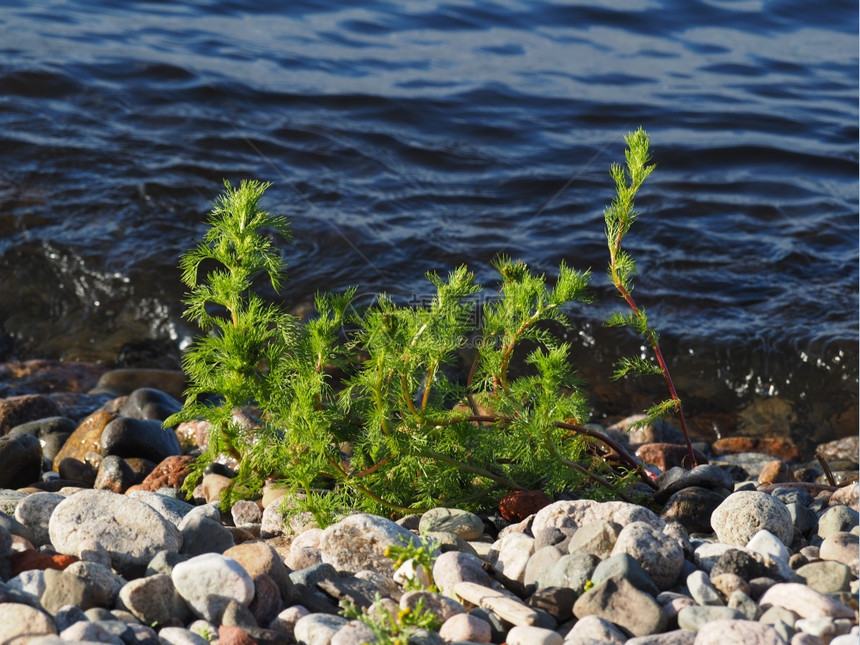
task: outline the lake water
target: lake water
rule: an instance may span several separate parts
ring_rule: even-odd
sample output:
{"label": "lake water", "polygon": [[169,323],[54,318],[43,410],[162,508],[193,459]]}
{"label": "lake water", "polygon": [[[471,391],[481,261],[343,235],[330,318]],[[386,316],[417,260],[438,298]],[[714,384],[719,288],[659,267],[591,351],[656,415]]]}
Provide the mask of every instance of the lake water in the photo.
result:
{"label": "lake water", "polygon": [[602,329],[602,317],[621,306],[606,280],[602,209],[612,194],[608,165],[623,158],[623,134],[642,125],[650,134],[657,168],[637,202],[642,216],[626,241],[640,268],[636,296],[661,334],[682,394],[704,430],[735,431],[738,421],[768,409],[770,430],[818,440],[857,431],[858,321],[858,16],[856,2],[840,1],[695,0],[368,2],[295,1],[97,2],[0,1],[0,358],[56,357],[122,364],[171,364],[195,330],[183,321],[177,258],[206,228],[201,224],[224,179],[256,178],[273,182],[263,205],[290,218],[296,240],[283,250],[292,275],[281,296],[300,311],[316,291],[357,286],[365,297],[383,290],[406,302],[427,295],[423,273],[468,263],[483,283],[493,283],[492,259],[505,252],[552,276],[560,261],[594,272],[598,305],[573,309],[575,358],[600,395],[599,415],[635,412],[642,390],[630,383],[611,390],[606,382],[614,359],[639,347],[637,339]]}

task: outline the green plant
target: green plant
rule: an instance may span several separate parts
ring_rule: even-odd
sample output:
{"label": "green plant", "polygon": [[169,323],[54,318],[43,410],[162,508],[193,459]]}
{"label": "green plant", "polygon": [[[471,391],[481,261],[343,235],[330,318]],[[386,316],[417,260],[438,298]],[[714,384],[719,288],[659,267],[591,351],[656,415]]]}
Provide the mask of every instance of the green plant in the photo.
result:
{"label": "green plant", "polygon": [[419,540],[406,540],[401,537],[402,546],[394,545],[386,547],[384,555],[392,560],[395,570],[399,569],[405,562],[411,562],[414,575],[406,580],[403,585],[406,590],[426,590],[435,592],[439,590],[435,585],[432,574],[433,566],[438,553],[439,545],[437,541],[423,535]]}
{"label": "green plant", "polygon": [[[238,473],[223,503],[252,494],[269,476],[278,479],[294,493],[287,498],[291,509],[312,511],[320,525],[330,522],[344,509],[403,515],[441,505],[486,509],[506,491],[540,488],[551,495],[569,489],[595,497],[626,497],[624,489],[637,475],[650,484],[638,461],[603,434],[584,426],[591,413],[572,364],[571,349],[552,329],[569,326],[567,308],[590,301],[589,274],[560,265],[554,285],[519,261],[501,257],[494,263],[500,279],[494,296],[482,288],[464,266],[443,277],[427,273],[434,295],[426,307],[402,306],[383,293],[366,310],[351,312],[354,289],[341,294],[317,294],[315,316],[301,323],[255,293],[254,282],[264,277],[276,291],[284,275],[284,264],[267,231],[289,238],[287,222],[258,208],[267,184],[243,181],[237,189],[225,183],[225,193],[215,204],[203,242],[182,257],[183,280],[189,289],[186,315],[205,330],[183,357],[190,384],[184,409],[164,422],[167,426],[196,417],[210,421],[209,447],[185,485],[193,486],[207,464],[225,452],[238,461]],[[627,291],[634,266],[619,244],[633,218],[632,199],[643,179],[642,140],[631,135],[627,161],[635,181],[628,188],[619,169],[612,167],[619,195],[607,212],[607,232],[617,238],[610,271]],[[595,449],[597,442],[611,447],[627,470],[610,469]],[[259,420],[253,428],[237,423],[235,410],[254,410]],[[458,355],[467,350],[474,352],[471,368],[458,371]],[[630,321],[644,322],[644,311]]]}
{"label": "green plant", "polygon": [[616,189],[616,196],[604,212],[605,228],[610,258],[608,272],[611,281],[630,309],[629,315],[613,314],[606,323],[612,326],[629,326],[646,339],[653,352],[656,364],[638,356],[622,357],[613,378],[619,379],[631,373],[663,375],[669,391],[669,398],[651,407],[640,424],[648,424],[673,412],[677,413],[688,451],[689,465],[694,468],[696,461],[681,402],[660,347],[658,334],[649,324],[645,310],[636,303],[632,296],[633,288],[632,278],[636,273],[636,264],[631,255],[622,248],[622,241],[639,215],[634,206],[634,200],[642,184],[655,168],[655,164],[650,164],[650,150],[648,134],[640,128],[624,138],[628,147],[625,153],[626,167],[616,164],[611,166],[611,173]]}
{"label": "green plant", "polygon": [[377,593],[374,605],[367,610],[360,611],[351,603],[347,601],[343,604],[342,613],[346,618],[358,620],[370,628],[375,637],[374,644],[379,645],[408,645],[410,637],[419,629],[436,630],[441,624],[437,616],[424,607],[423,598],[419,598],[414,609],[408,607],[402,608],[395,614],[385,609],[381,602],[381,596]]}

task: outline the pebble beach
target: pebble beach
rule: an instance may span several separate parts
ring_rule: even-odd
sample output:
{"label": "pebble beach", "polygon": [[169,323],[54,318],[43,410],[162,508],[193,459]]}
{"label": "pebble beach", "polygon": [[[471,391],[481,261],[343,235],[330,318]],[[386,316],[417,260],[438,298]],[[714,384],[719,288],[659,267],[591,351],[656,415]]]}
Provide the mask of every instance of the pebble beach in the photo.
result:
{"label": "pebble beach", "polygon": [[[167,431],[160,422],[179,409],[185,382],[181,371],[150,369],[110,369],[98,364],[33,360],[0,365],[0,643],[50,645],[71,643],[356,645],[381,641],[365,623],[343,616],[344,604],[393,621],[422,606],[436,617],[437,628],[413,631],[409,644],[492,643],[515,645],[856,645],[858,641],[858,437],[848,436],[802,452],[787,439],[737,436],[695,444],[699,465],[690,471],[680,467],[685,452],[679,433],[667,424],[626,432],[630,419],[603,429],[660,474],[649,507],[622,501],[598,502],[569,495],[556,501],[529,494],[483,514],[442,507],[397,519],[347,512],[339,522],[321,529],[310,518],[282,516],[283,491],[270,486],[259,499],[240,501],[224,513],[217,503],[232,474],[228,466],[212,469],[189,498],[180,489],[191,460],[205,440],[205,428],[191,422]],[[437,541],[438,553],[429,571],[406,562],[396,569],[385,549],[416,541],[419,535]],[[417,579],[435,583],[433,590],[413,588]]]}

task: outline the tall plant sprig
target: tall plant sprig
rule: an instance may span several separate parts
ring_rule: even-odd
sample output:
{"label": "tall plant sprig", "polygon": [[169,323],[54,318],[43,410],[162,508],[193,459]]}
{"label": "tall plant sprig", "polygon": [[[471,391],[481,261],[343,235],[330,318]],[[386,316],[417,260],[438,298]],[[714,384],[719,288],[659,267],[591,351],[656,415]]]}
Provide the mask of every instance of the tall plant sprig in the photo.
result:
{"label": "tall plant sprig", "polygon": [[[289,354],[297,334],[296,320],[275,304],[266,302],[253,291],[253,281],[265,275],[274,290],[278,290],[284,278],[284,263],[277,248],[265,231],[274,231],[286,240],[291,238],[288,221],[258,208],[258,202],[270,184],[245,180],[236,188],[225,181],[225,191],[214,204],[208,219],[209,228],[201,242],[181,257],[182,280],[190,290],[184,300],[187,307],[184,316],[198,324],[205,335],[196,338],[183,357],[183,366],[189,381],[184,409],[167,419],[165,425],[170,426],[196,418],[207,419],[210,424],[207,450],[197,462],[196,474],[188,482],[193,483],[204,467],[222,454],[228,454],[238,461],[241,474],[250,475],[252,468],[250,461],[251,445],[266,440],[264,427],[249,430],[237,421],[235,411],[254,407],[270,399],[276,384],[272,376],[273,368]],[[200,275],[208,266],[208,271],[202,281]]]}
{"label": "tall plant sprig", "polygon": [[626,357],[621,359],[614,374],[614,379],[619,379],[631,373],[650,374],[662,374],[668,387],[669,398],[649,408],[642,423],[649,423],[674,411],[678,417],[687,448],[690,466],[695,467],[696,461],[681,402],[660,347],[658,333],[650,326],[644,309],[638,305],[632,296],[633,286],[632,280],[636,273],[636,264],[632,257],[622,246],[622,242],[637,218],[634,201],[640,187],[656,166],[651,163],[650,145],[647,133],[641,127],[624,138],[628,147],[625,151],[626,167],[619,164],[612,164],[610,174],[615,184],[616,195],[608,207],[604,210],[605,230],[610,256],[608,271],[609,278],[630,309],[629,315],[613,314],[606,322],[611,326],[629,326],[646,339],[652,350],[657,364],[638,357]]}

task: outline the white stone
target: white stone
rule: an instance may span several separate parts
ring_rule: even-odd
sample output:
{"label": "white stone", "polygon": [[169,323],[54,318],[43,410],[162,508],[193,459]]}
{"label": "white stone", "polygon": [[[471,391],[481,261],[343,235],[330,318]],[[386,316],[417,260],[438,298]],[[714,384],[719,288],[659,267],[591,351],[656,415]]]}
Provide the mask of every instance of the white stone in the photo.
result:
{"label": "white stone", "polygon": [[790,513],[785,504],[768,494],[758,491],[738,491],[726,498],[711,514],[711,525],[721,543],[739,546],[745,546],[754,535],[763,529],[768,530],[784,544],[791,543],[793,536],[793,525]]}
{"label": "white stone", "polygon": [[182,544],[182,536],[179,530],[148,505],[131,498],[104,490],[84,490],[70,496],[56,506],[49,521],[49,531],[52,544],[58,552],[69,555],[79,555],[82,544],[98,541],[110,554],[112,566],[124,575],[142,572],[157,552],[164,550],[178,552]]}
{"label": "white stone", "polygon": [[769,588],[759,600],[759,604],[765,611],[770,606],[778,606],[792,611],[803,618],[812,618],[826,616],[834,618],[854,618],[854,611],[845,605],[800,583],[780,583]]}
{"label": "white stone", "polygon": [[532,523],[532,534],[536,535],[541,531],[548,528],[557,528],[568,533],[580,527],[601,520],[611,521],[623,526],[635,521],[646,522],[662,529],[665,524],[657,515],[648,509],[638,505],[620,501],[600,502],[585,500],[564,500],[556,502],[545,507],[536,514]]}
{"label": "white stone", "polygon": [[666,590],[673,586],[677,580],[682,568],[684,560],[684,554],[683,549],[676,539],[663,533],[662,528],[643,522],[636,521],[626,525],[619,534],[611,555],[626,553],[639,563],[645,572],[649,575],[660,590]]}
{"label": "white stone", "polygon": [[498,550],[495,567],[509,578],[522,583],[524,579],[526,567],[530,558],[534,552],[535,541],[533,537],[520,533],[513,533],[497,541],[493,548]]}
{"label": "white stone", "polygon": [[0,603],[0,642],[4,645],[26,645],[36,637],[56,635],[57,631],[53,620],[49,615],[30,606],[17,603]]}
{"label": "white stone", "polygon": [[294,632],[296,641],[305,645],[330,645],[331,640],[338,631],[349,622],[346,618],[334,615],[318,613],[312,613],[301,618],[296,622]]}
{"label": "white stone", "polygon": [[233,600],[245,606],[250,604],[254,596],[254,585],[250,576],[236,560],[216,553],[206,553],[177,564],[173,569],[171,576],[174,586],[196,615],[216,624],[220,624],[220,620],[227,602]]}
{"label": "white stone", "polygon": [[564,638],[564,645],[590,645],[595,642],[607,645],[624,645],[628,639],[624,633],[609,621],[593,615],[589,615],[578,620]]}
{"label": "white stone", "polygon": [[332,564],[338,571],[355,572],[365,569],[391,576],[394,572],[392,561],[384,554],[388,546],[402,546],[409,543],[418,544],[418,538],[415,534],[385,518],[367,514],[355,514],[347,517],[341,521],[326,528],[320,537],[319,546],[323,562]]}
{"label": "white stone", "polygon": [[506,639],[507,645],[563,645],[563,640],[560,634],[554,631],[548,629],[530,626],[516,626],[508,632]]}

